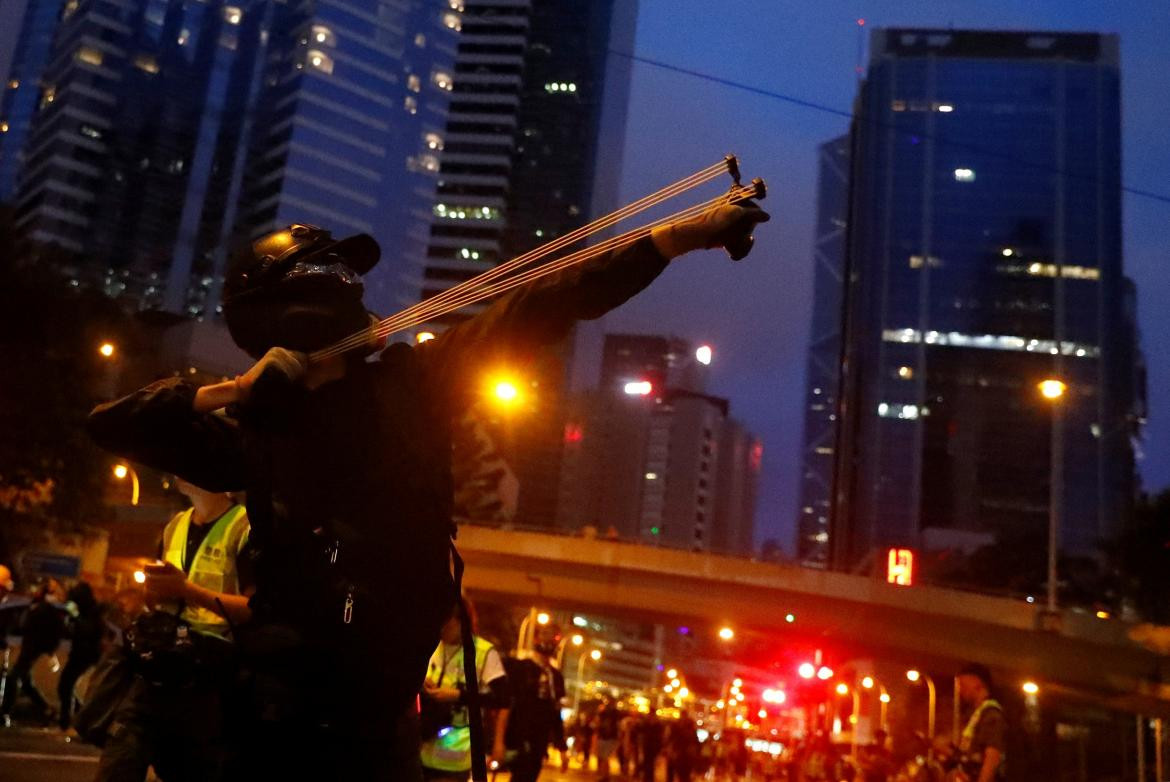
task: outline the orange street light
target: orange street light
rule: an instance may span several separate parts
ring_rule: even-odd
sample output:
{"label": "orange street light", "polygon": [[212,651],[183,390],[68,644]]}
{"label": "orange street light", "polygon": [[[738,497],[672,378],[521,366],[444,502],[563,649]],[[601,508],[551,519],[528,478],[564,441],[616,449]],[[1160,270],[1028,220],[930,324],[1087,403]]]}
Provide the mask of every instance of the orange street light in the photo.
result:
{"label": "orange street light", "polygon": [[537,623],[540,625],[547,625],[550,621],[550,615],[546,612],[540,612],[537,616]]}
{"label": "orange street light", "polygon": [[435,334],[430,331],[420,331],[415,336],[416,343],[421,344],[429,341],[435,339]]}
{"label": "orange street light", "polygon": [[131,505],[136,506],[139,501],[139,480],[137,474],[132,468],[125,464],[119,463],[114,466],[113,471],[114,477],[119,480],[123,480],[129,475],[131,479]]}
{"label": "orange street light", "polygon": [[718,632],[719,638],[725,641],[729,641],[733,639],[735,635],[734,630],[729,627],[722,627]]}
{"label": "orange street light", "polygon": [[116,348],[114,344],[108,341],[101,344],[98,349],[99,354],[105,358],[112,358],[116,352]]}
{"label": "orange street light", "polygon": [[837,694],[843,696],[848,694],[849,690],[848,686],[844,683],[838,683],[835,689]]}
{"label": "orange street light", "polygon": [[1022,688],[1023,692],[1029,695],[1036,695],[1039,691],[1039,687],[1037,683],[1033,681],[1027,681],[1023,683]]}
{"label": "orange street light", "polygon": [[865,676],[861,681],[862,687],[866,689],[871,689],[874,685],[874,679],[869,676]]}
{"label": "orange street light", "polygon": [[575,646],[581,646],[584,641],[584,637],[580,634],[574,634],[571,639],[572,644]]}
{"label": "orange street light", "polygon": [[1062,398],[1067,390],[1067,385],[1060,380],[1049,378],[1038,383],[1037,387],[1043,397],[1050,401],[1056,401]]}

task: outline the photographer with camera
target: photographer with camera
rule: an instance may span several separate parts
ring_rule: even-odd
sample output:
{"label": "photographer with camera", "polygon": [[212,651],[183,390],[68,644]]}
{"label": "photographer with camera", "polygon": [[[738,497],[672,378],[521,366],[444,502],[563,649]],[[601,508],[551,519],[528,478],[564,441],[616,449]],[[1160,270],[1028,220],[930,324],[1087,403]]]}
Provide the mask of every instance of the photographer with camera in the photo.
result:
{"label": "photographer with camera", "polygon": [[234,670],[230,637],[233,626],[249,619],[248,597],[252,582],[247,551],[250,526],[244,509],[227,494],[206,491],[179,478],[178,488],[193,504],[175,516],[163,529],[159,564],[146,566],[144,586],[147,606],[153,609],[139,617],[127,632],[124,653],[133,676],[108,728],[95,782],[143,782],[150,766],[164,782],[179,780],[213,782],[222,775],[225,761],[224,703]]}

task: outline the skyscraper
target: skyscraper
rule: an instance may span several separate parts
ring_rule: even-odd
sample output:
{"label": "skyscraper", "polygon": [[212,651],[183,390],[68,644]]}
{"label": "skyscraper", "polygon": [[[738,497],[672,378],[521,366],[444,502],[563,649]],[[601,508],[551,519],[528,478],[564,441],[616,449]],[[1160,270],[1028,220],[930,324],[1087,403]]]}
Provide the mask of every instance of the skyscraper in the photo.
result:
{"label": "skyscraper", "polygon": [[443,127],[453,83],[454,47],[459,25],[458,0],[412,0],[408,2],[317,0],[273,4],[271,31],[248,158],[239,223],[249,237],[291,222],[306,222],[328,227],[338,235],[369,233],[381,243],[383,262],[365,277],[367,306],[388,314],[402,298],[407,256],[420,253],[429,220],[427,209],[433,190]]}
{"label": "skyscraper", "polygon": [[[892,29],[872,33],[870,65],[858,99],[853,128],[846,270],[843,394],[840,404],[834,511],[829,542],[833,567],[857,568],[886,545],[939,546],[1013,536],[1042,560],[1050,497],[1056,498],[1063,552],[1088,556],[1124,522],[1135,487],[1132,437],[1138,433],[1140,389],[1131,288],[1122,271],[1120,196],[1120,78],[1116,35]],[[1055,406],[1040,395],[1036,384],[1048,377],[1067,383],[1067,392]]]}
{"label": "skyscraper", "polygon": [[838,396],[840,383],[841,315],[846,228],[849,194],[849,136],[844,136],[820,146],[816,233],[814,243],[814,296],[808,360],[806,371],[806,394],[798,521],[797,559],[805,565],[824,568],[828,562]]}
{"label": "skyscraper", "polygon": [[[607,48],[631,49],[638,3],[609,0],[467,0],[463,7],[449,118],[441,139],[440,170],[425,258],[421,258],[420,299],[426,300],[463,281],[564,234],[615,208],[630,77],[628,60],[609,56]],[[572,339],[551,351],[539,365],[524,368],[524,381],[533,401],[526,416],[511,430],[509,451],[520,486],[518,523],[550,526],[555,516],[563,415],[562,404]],[[485,307],[484,303],[435,317],[419,330],[438,331]]]}
{"label": "skyscraper", "polygon": [[368,231],[380,241],[386,261],[367,278],[367,303],[381,311],[397,300],[392,288],[403,283],[400,259],[423,245],[437,160],[432,153],[445,118],[458,17],[448,0],[298,0],[289,3],[272,0],[165,0],[113,5],[95,0],[67,0],[55,14],[51,2],[30,4],[0,115],[0,189],[15,181],[16,221],[32,238],[61,247],[72,258],[67,269],[77,284],[96,285],[143,308],[160,307],[197,317],[216,311],[228,248],[284,223],[314,222],[342,234]]}
{"label": "skyscraper", "polygon": [[729,415],[729,402],[699,391],[711,359],[709,347],[694,348],[678,338],[646,335],[608,335],[605,341],[602,382],[597,390],[572,396],[563,430],[564,454],[557,525],[568,530],[594,524],[603,533],[611,527],[624,539],[700,550],[750,554],[754,547],[754,511],[763,444]]}

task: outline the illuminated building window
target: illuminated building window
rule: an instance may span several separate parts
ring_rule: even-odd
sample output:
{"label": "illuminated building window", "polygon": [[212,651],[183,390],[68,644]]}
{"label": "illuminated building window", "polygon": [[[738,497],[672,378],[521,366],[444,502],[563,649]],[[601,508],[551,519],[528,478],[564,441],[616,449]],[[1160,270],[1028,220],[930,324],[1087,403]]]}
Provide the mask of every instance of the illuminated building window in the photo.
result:
{"label": "illuminated building window", "polygon": [[404,98],[404,109],[410,114],[416,114],[418,110],[418,104],[417,99],[413,96],[409,95]]}
{"label": "illuminated building window", "polygon": [[148,73],[155,74],[159,73],[159,67],[154,57],[147,54],[140,54],[135,57],[134,64],[136,67]]}
{"label": "illuminated building window", "polygon": [[9,81],[7,85],[9,89],[15,89],[19,88],[20,84],[19,79],[14,78]]}
{"label": "illuminated building window", "polygon": [[433,173],[438,172],[439,168],[439,161],[437,156],[431,155],[420,155],[419,160],[420,166],[422,170]]}
{"label": "illuminated building window", "polygon": [[224,6],[223,11],[224,18],[227,23],[233,25],[239,25],[242,20],[242,10],[236,6]]}
{"label": "illuminated building window", "polygon": [[62,20],[66,20],[71,17],[73,13],[77,10],[79,4],[78,0],[69,0],[64,6],[62,10]]}
{"label": "illuminated building window", "polygon": [[891,418],[905,420],[915,420],[928,414],[927,408],[921,408],[917,405],[911,404],[894,404],[882,402],[878,406],[878,416],[885,418]]}
{"label": "illuminated building window", "polygon": [[954,111],[954,108],[952,104],[944,103],[937,103],[933,105],[935,110],[941,113],[950,113]]}
{"label": "illuminated building window", "polygon": [[8,122],[4,121],[0,123],[0,133],[8,132],[9,128]]}
{"label": "illuminated building window", "polygon": [[316,50],[309,50],[307,54],[307,62],[316,69],[324,73],[329,74],[333,74],[334,64],[333,59],[322,51]]}
{"label": "illuminated building window", "polygon": [[190,38],[190,31],[186,29],[182,29],[177,39],[177,43],[181,46],[186,45]]}
{"label": "illuminated building window", "polygon": [[426,43],[426,36],[422,33],[417,33],[414,39],[414,43],[416,47],[421,48],[425,47]]}
{"label": "illuminated building window", "polygon": [[453,10],[459,12],[464,12],[464,4],[462,0],[448,0],[448,6]]}
{"label": "illuminated building window", "polygon": [[902,366],[898,369],[897,373],[899,377],[904,380],[911,380],[914,376],[914,372],[912,368],[908,366]]}
{"label": "illuminated building window", "polygon": [[955,180],[959,182],[974,182],[976,177],[974,170],[967,168],[955,168],[953,174]]}
{"label": "illuminated building window", "polygon": [[466,260],[477,260],[481,259],[481,254],[479,251],[468,248],[462,248],[459,252],[459,257]]}
{"label": "illuminated building window", "polygon": [[83,135],[96,140],[100,140],[103,136],[102,132],[98,129],[88,124],[82,124],[79,129],[79,132]]}
{"label": "illuminated building window", "polygon": [[[957,332],[926,331],[924,340],[927,344],[943,346],[1055,354],[1057,350],[1055,341],[1046,339],[1032,339],[1011,335],[994,335],[988,334],[974,335]],[[908,344],[923,341],[922,335],[915,329],[887,329],[883,331],[883,341]],[[1093,345],[1083,344],[1065,340],[1062,344],[1061,354],[1069,356],[1097,358],[1100,354],[1099,348]]]}
{"label": "illuminated building window", "polygon": [[577,90],[577,84],[570,82],[551,82],[544,85],[546,92],[553,93],[563,92],[570,93],[575,93]]}
{"label": "illuminated building window", "polygon": [[461,19],[457,13],[445,13],[442,18],[443,25],[447,28],[456,31],[456,32],[461,31]]}
{"label": "illuminated building window", "polygon": [[897,112],[902,112],[906,110],[906,102],[903,100],[893,100],[891,103],[891,110]]}
{"label": "illuminated building window", "polygon": [[407,78],[407,86],[410,91],[417,93],[421,91],[421,80],[417,74],[410,74]]}
{"label": "illuminated building window", "polygon": [[45,87],[42,93],[40,104],[40,107],[43,108],[53,103],[55,99],[55,87],[50,85]]}
{"label": "illuminated building window", "polygon": [[451,76],[448,72],[441,70],[436,70],[432,72],[431,79],[434,84],[441,89],[449,91],[453,89],[453,80]]}
{"label": "illuminated building window", "polygon": [[324,45],[332,47],[336,46],[336,37],[331,29],[323,25],[316,24],[311,27],[310,34],[312,41],[318,44]]}
{"label": "illuminated building window", "polygon": [[[920,255],[911,255],[909,258],[909,267],[913,269],[918,269],[923,267],[924,263],[924,258]],[[930,268],[937,268],[942,265],[940,259],[934,256],[927,256],[926,261]]]}
{"label": "illuminated building window", "polygon": [[490,220],[499,219],[500,214],[498,209],[486,206],[448,205],[439,202],[433,208],[433,212],[437,217],[448,219]]}
{"label": "illuminated building window", "polygon": [[428,149],[432,150],[441,151],[444,147],[444,143],[442,137],[437,133],[429,132],[424,134],[424,141]]}
{"label": "illuminated building window", "polygon": [[95,48],[87,46],[81,46],[77,53],[77,59],[82,62],[96,66],[102,65],[103,61],[103,53],[99,50]]}

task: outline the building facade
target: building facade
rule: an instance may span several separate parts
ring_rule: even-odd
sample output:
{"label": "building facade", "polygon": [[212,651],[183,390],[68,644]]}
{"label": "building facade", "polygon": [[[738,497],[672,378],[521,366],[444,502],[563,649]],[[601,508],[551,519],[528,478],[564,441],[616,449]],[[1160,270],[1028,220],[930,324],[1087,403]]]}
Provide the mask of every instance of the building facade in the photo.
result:
{"label": "building facade", "polygon": [[29,5],[0,114],[0,187],[15,201],[17,224],[33,239],[60,247],[76,284],[97,286],[144,309],[161,308],[197,318],[215,313],[229,249],[279,225],[300,221],[322,225],[341,235],[367,231],[380,241],[386,261],[368,277],[367,300],[372,309],[388,309],[405,274],[401,259],[423,245],[438,164],[432,153],[445,117],[459,16],[448,0],[300,0],[294,3],[271,0],[152,0],[135,4],[102,0],[68,0],[52,13],[51,3]]}
{"label": "building facade", "polygon": [[[706,346],[695,349],[675,337],[610,335],[606,337],[602,382],[597,390],[571,396],[563,431],[564,451],[557,519],[559,528],[578,530],[591,526],[601,533],[648,544],[749,555],[754,551],[754,512],[763,444],[729,415],[729,402],[684,385],[670,386],[672,378],[701,382],[712,356]],[[705,372],[691,371],[696,364]]]}
{"label": "building facade", "polygon": [[797,559],[809,567],[825,568],[829,560],[830,522],[835,461],[837,408],[840,380],[843,275],[849,191],[849,136],[843,136],[822,145],[819,150],[817,218],[814,251],[813,307],[808,359],[806,367],[806,390],[800,484],[800,504],[797,522]]}
{"label": "building facade", "polygon": [[[440,167],[426,250],[418,258],[418,296],[423,302],[480,273],[550,241],[615,208],[630,78],[628,60],[608,56],[607,48],[630,50],[636,25],[637,2],[546,0],[469,0],[463,4],[449,116],[438,144]],[[523,419],[497,435],[509,441],[503,445],[520,485],[516,523],[547,527],[555,521],[566,381],[573,338],[550,350],[536,365],[514,368],[530,400]],[[486,302],[433,317],[418,330],[433,333],[483,310]]]}
{"label": "building facade", "polygon": [[[843,376],[829,560],[836,569],[864,568],[886,546],[946,545],[947,540],[1027,538],[1042,559],[1051,497],[1058,502],[1061,551],[1090,557],[1121,528],[1135,489],[1133,439],[1139,432],[1142,393],[1130,284],[1122,273],[1120,195],[1120,78],[1116,35],[890,29],[873,32],[869,68],[857,102],[853,131],[845,277]],[[1036,389],[1043,379],[1060,379],[1068,389],[1055,406]]]}

